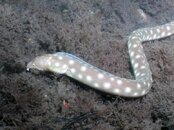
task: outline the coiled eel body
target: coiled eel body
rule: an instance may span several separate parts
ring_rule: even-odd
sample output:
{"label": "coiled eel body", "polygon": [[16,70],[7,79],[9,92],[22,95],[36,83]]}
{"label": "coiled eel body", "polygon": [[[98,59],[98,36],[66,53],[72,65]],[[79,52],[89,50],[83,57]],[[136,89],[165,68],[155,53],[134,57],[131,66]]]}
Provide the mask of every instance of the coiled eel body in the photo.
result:
{"label": "coiled eel body", "polygon": [[148,93],[151,88],[152,84],[152,74],[144,52],[143,47],[141,43],[145,41],[153,40],[163,38],[171,35],[174,34],[174,21],[171,22],[160,26],[159,26],[151,28],[145,28],[136,30],[129,36],[128,43],[128,49],[131,63],[134,73],[135,79],[132,80],[118,77],[105,71],[93,66],[90,64],[75,56],[71,54],[62,52],[58,52],[54,54],[47,54],[40,56],[37,57],[27,64],[27,71],[31,68],[37,69],[43,71],[49,71],[61,74],[65,74],[72,78],[77,80],[91,87],[102,91],[110,94],[122,96],[127,97],[139,97],[144,95]]}

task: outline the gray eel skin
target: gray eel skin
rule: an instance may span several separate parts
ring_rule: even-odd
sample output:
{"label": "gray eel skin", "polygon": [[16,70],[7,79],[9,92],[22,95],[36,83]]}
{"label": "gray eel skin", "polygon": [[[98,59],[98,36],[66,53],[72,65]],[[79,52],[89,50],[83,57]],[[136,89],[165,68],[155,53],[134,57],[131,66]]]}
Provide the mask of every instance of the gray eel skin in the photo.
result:
{"label": "gray eel skin", "polygon": [[93,66],[92,65],[73,55],[68,53],[63,52],[59,52],[52,54],[46,54],[35,58],[30,62],[27,65],[27,70],[31,69],[32,68],[37,69],[43,71],[49,71],[61,74],[64,74],[85,84],[95,89],[105,92],[109,94],[117,95],[125,97],[139,97],[144,95],[148,93],[151,88],[152,84],[152,74],[143,49],[142,42],[147,41],[164,38],[174,34],[174,21],[171,22],[160,26],[149,28],[144,28],[136,30],[132,32],[128,39],[128,49],[132,67],[134,72],[135,79],[127,79],[118,77],[105,71]]}

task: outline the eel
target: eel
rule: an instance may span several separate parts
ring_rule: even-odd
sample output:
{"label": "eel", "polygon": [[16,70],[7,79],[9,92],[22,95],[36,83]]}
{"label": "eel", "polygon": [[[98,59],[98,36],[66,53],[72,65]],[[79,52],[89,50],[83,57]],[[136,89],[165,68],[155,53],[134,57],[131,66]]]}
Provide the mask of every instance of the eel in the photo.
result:
{"label": "eel", "polygon": [[146,28],[138,29],[132,32],[128,39],[128,50],[133,71],[135,79],[127,79],[119,77],[98,68],[73,55],[68,53],[63,52],[59,52],[52,54],[46,54],[39,56],[35,58],[27,64],[27,70],[36,69],[42,71],[49,71],[60,74],[64,74],[85,84],[93,88],[104,92],[109,94],[121,96],[126,97],[140,97],[147,94],[150,90],[152,85],[152,74],[143,49],[142,42],[147,41],[164,38],[174,34],[174,21],[160,26]]}

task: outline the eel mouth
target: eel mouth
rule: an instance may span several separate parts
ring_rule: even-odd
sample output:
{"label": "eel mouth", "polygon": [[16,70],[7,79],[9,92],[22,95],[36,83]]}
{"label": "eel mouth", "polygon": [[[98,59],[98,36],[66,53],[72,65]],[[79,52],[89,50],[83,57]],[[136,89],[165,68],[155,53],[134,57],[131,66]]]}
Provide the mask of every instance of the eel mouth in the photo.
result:
{"label": "eel mouth", "polygon": [[28,71],[32,70],[30,69],[34,69],[43,70],[39,68],[35,63],[35,59],[31,61],[27,64],[26,69]]}
{"label": "eel mouth", "polygon": [[26,68],[27,71],[30,71],[30,68]]}
{"label": "eel mouth", "polygon": [[29,70],[31,69],[33,65],[33,61],[31,61],[27,64],[26,69],[27,71],[31,71]]}

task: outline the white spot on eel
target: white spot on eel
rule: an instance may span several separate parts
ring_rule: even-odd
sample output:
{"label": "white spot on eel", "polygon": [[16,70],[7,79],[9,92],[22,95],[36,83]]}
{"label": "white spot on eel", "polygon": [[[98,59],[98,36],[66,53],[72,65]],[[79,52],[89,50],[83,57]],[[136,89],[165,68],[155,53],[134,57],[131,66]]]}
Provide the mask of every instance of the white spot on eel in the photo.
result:
{"label": "white spot on eel", "polygon": [[95,67],[79,58],[71,54],[63,52],[58,52],[54,54],[46,54],[42,56],[37,57],[27,64],[27,70],[31,69],[32,68],[37,69],[43,71],[49,70],[50,71],[61,74],[64,74],[73,78],[91,87],[107,93],[110,94],[122,96],[127,97],[140,97],[148,93],[152,85],[152,74],[143,49],[142,42],[152,40],[158,39],[169,36],[173,34],[174,34],[174,21],[171,22],[160,26],[149,28],[145,28],[136,30],[129,36],[128,41],[128,48],[131,62],[134,73],[135,79],[128,79],[122,78],[115,76],[96,67]]}

